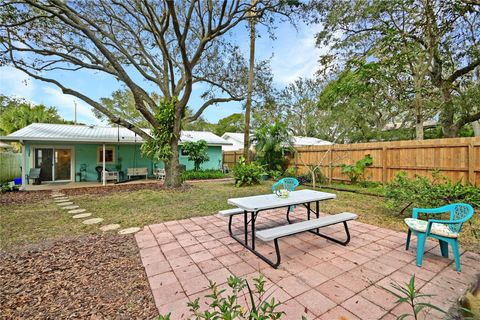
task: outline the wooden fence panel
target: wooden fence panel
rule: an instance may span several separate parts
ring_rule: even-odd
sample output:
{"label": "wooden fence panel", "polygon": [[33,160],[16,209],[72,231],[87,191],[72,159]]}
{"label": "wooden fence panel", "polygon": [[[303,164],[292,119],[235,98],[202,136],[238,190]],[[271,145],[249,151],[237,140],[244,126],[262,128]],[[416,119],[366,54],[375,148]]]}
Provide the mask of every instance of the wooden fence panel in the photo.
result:
{"label": "wooden fence panel", "polygon": [[0,152],[0,182],[3,182],[13,180],[13,178],[20,177],[21,175],[21,154],[8,152]]}
{"label": "wooden fence panel", "polygon": [[[480,137],[470,138],[432,139],[434,140],[379,142],[322,146],[299,147],[290,160],[290,167],[297,167],[297,174],[305,174],[309,172],[306,166],[318,166],[328,179],[343,181],[349,180],[341,171],[340,164],[353,164],[369,153],[373,159],[373,165],[366,170],[366,176],[370,181],[383,182],[390,182],[398,172],[405,171],[409,176],[420,175],[432,178],[432,170],[440,170],[442,174],[454,181],[470,182],[480,187]],[[241,151],[224,152],[224,163],[232,168],[241,156]]]}

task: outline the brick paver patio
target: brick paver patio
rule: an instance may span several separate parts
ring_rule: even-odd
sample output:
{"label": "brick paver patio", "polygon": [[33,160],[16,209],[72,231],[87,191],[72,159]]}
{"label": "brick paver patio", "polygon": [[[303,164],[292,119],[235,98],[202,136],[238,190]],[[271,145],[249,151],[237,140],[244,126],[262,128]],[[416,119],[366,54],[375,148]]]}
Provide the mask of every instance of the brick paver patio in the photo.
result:
{"label": "brick paver patio", "polygon": [[[279,309],[286,312],[284,319],[300,319],[303,314],[309,319],[395,319],[398,315],[411,310],[405,305],[395,306],[395,298],[381,287],[390,287],[391,282],[405,283],[415,273],[417,285],[423,293],[437,295],[428,300],[441,308],[448,309],[452,303],[464,290],[476,273],[480,272],[480,255],[467,252],[462,255],[462,273],[456,272],[451,260],[441,257],[436,242],[428,242],[423,267],[418,269],[415,264],[415,241],[408,252],[404,248],[406,234],[354,221],[349,223],[352,239],[348,246],[344,247],[308,233],[280,239],[282,263],[276,271],[240,245],[228,235],[226,219],[215,216],[208,216],[147,226],[135,235],[158,311],[163,314],[171,312],[171,319],[187,319],[189,315],[187,303],[197,297],[204,297],[208,292],[208,279],[213,280],[223,288],[227,288],[226,281],[231,273],[251,280],[261,272],[268,280],[268,292],[283,303]],[[286,223],[284,209],[261,213],[257,221],[258,228]],[[343,237],[342,225],[322,229],[325,234]],[[257,241],[259,252],[273,254],[273,246]],[[431,312],[422,318],[429,319],[440,318],[439,313]],[[297,207],[292,217],[305,217],[301,209]],[[241,217],[238,217],[236,227],[242,227]]]}

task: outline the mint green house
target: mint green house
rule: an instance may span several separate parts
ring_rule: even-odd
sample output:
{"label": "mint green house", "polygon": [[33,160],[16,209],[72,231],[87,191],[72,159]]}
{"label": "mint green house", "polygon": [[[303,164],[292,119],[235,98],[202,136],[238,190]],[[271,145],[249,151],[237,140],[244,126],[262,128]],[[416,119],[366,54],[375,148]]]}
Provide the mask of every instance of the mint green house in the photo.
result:
{"label": "mint green house", "polygon": [[[148,158],[143,157],[140,151],[140,146],[143,142],[142,138],[126,128],[120,127],[111,127],[34,123],[5,137],[0,140],[19,142],[22,146],[22,177],[26,177],[31,168],[41,168],[40,177],[42,181],[49,182],[102,181],[101,173],[104,167],[107,171],[118,172],[120,180],[127,180],[127,172],[131,173],[133,169],[139,169],[143,172],[147,172],[147,177],[153,177],[154,170],[164,168],[162,161],[157,163]],[[231,144],[222,138],[210,132],[192,131],[182,131],[180,142],[180,162],[188,171],[194,168],[193,162],[188,160],[188,155],[184,153],[181,147],[183,142],[205,140],[208,145],[209,161],[202,164],[201,169],[222,169],[222,146]],[[26,179],[22,179],[22,186],[26,185]]]}

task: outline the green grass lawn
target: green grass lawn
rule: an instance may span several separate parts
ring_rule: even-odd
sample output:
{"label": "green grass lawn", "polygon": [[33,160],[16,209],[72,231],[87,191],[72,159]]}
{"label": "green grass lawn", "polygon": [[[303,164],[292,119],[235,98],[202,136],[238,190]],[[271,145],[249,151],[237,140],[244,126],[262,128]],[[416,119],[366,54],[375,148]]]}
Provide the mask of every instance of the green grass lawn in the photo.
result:
{"label": "green grass lawn", "polygon": [[[122,227],[139,226],[167,221],[214,214],[219,210],[229,208],[226,199],[236,197],[270,193],[271,183],[266,182],[261,185],[239,188],[235,188],[230,181],[213,181],[209,182],[196,183],[182,191],[176,190],[142,190],[131,192],[121,192],[104,195],[90,195],[72,196],[71,199],[82,208],[86,209],[96,217],[104,218],[104,224],[119,223]],[[69,216],[71,215],[56,207],[50,199],[41,202],[24,205],[7,205],[0,208],[0,231],[2,247],[11,247],[17,245],[34,243],[49,239],[86,233],[97,232],[98,228],[84,225]],[[321,206],[321,211],[329,213],[336,213],[346,211],[357,213],[360,221],[379,226],[401,231],[407,231],[403,221],[403,217],[397,215],[397,211],[386,208],[382,197],[368,195],[349,192],[321,189],[321,190],[338,194],[337,199],[323,202]],[[480,242],[474,238],[472,228],[480,229],[480,220],[477,214],[473,220],[473,225],[466,225],[462,232],[461,242],[464,249],[480,252]]]}

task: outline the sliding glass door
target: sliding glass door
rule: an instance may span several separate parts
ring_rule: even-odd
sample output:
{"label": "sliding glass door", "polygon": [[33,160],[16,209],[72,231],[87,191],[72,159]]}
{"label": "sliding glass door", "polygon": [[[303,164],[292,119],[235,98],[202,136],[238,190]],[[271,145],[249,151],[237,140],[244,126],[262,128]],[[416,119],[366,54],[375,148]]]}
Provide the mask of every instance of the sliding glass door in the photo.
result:
{"label": "sliding glass door", "polygon": [[64,148],[35,148],[34,153],[34,167],[41,169],[40,175],[41,181],[70,181],[72,178],[71,174],[72,164],[72,150]]}
{"label": "sliding glass door", "polygon": [[54,149],[54,173],[55,180],[71,180],[71,149]]}

